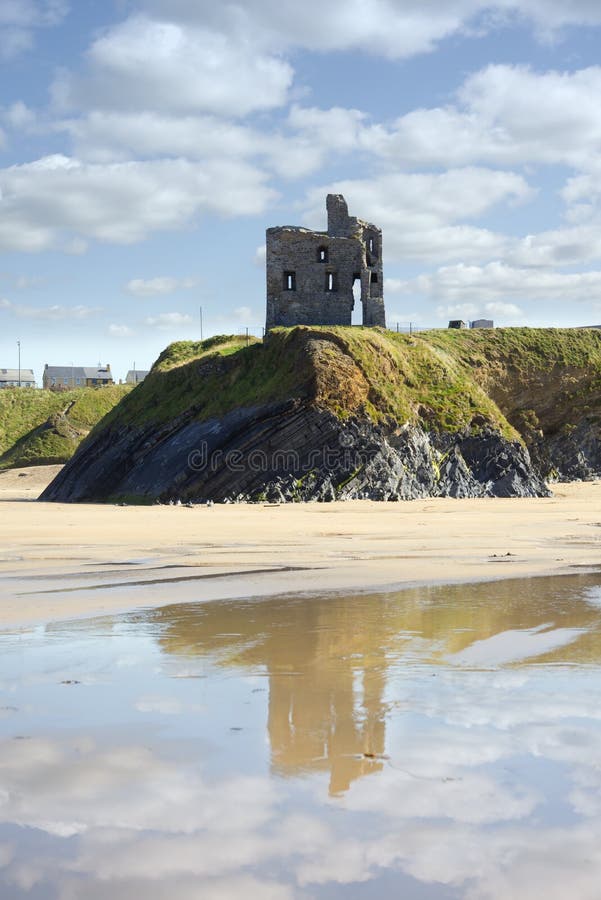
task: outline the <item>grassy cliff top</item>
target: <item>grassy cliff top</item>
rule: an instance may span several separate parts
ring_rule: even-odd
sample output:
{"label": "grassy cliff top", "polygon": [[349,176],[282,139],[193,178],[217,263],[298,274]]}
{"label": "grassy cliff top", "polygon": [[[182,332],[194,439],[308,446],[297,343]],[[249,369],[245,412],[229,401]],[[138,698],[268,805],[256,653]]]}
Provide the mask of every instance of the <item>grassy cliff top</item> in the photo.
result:
{"label": "grassy cliff top", "polygon": [[23,388],[0,389],[0,469],[23,465],[38,465],[64,462],[70,458],[81,441],[89,432],[132,388],[124,385],[97,388],[83,388],[62,392]]}
{"label": "grassy cliff top", "polygon": [[222,336],[202,342],[181,342],[170,346],[161,354],[144,383],[116,407],[103,422],[121,427],[162,425],[181,415],[202,420],[223,415],[236,407],[253,406],[296,399],[330,410],[342,418],[361,414],[384,424],[418,423],[429,429],[452,431],[466,427],[476,431],[488,422],[513,439],[526,426],[548,431],[573,424],[580,416],[601,411],[601,331],[581,329],[544,329],[442,330],[406,335],[375,328],[301,327],[273,330],[265,344],[237,336]]}

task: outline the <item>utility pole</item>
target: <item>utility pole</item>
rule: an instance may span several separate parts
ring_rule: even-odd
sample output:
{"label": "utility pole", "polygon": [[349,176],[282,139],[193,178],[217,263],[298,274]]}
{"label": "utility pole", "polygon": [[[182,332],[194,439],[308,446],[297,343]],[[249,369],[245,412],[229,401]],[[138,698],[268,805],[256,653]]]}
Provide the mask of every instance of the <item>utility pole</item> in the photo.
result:
{"label": "utility pole", "polygon": [[136,365],[136,363],[134,360],[133,365],[133,380],[134,384],[137,384]]}
{"label": "utility pole", "polygon": [[20,340],[17,341],[18,349],[18,383],[19,389],[21,386],[21,344]]}
{"label": "utility pole", "polygon": [[202,342],[203,340],[203,310],[202,306],[199,307],[200,317],[200,336]]}

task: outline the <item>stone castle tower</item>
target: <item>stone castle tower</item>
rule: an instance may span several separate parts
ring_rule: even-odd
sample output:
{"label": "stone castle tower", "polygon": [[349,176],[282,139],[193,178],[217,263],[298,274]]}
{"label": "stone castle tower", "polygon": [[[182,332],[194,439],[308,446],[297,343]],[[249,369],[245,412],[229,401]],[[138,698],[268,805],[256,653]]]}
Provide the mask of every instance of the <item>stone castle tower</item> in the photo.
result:
{"label": "stone castle tower", "polygon": [[347,205],[342,195],[328,194],[327,199],[328,228],[326,232],[313,231],[302,227],[284,226],[268,228],[266,234],[267,301],[266,327],[305,325],[350,325],[355,302],[353,288],[355,281],[359,283],[363,326],[386,326],[383,296],[382,241],[381,229],[348,214]]}

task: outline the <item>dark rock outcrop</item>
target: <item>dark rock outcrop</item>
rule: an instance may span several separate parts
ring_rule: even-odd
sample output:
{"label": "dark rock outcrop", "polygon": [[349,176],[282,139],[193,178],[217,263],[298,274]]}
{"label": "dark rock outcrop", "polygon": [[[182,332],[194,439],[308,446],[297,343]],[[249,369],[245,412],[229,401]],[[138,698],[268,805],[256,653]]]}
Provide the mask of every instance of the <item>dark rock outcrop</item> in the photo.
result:
{"label": "dark rock outcrop", "polygon": [[263,407],[237,409],[220,418],[199,422],[183,416],[160,429],[134,428],[117,434],[109,427],[85,445],[41,497],[45,500],[68,502],[130,499],[147,500],[239,501],[244,500],[293,501],[348,499],[403,500],[434,496],[469,497],[496,496],[548,496],[549,490],[533,470],[527,451],[519,442],[510,442],[488,427],[478,434],[460,433],[454,435],[430,433],[415,425],[388,431],[364,419],[341,420],[331,413],[300,400]]}
{"label": "dark rock outcrop", "polygon": [[588,480],[601,476],[601,429],[597,418],[584,417],[578,424],[565,427],[553,434],[544,436],[540,435],[530,444],[532,456],[538,469],[549,479],[559,481]]}

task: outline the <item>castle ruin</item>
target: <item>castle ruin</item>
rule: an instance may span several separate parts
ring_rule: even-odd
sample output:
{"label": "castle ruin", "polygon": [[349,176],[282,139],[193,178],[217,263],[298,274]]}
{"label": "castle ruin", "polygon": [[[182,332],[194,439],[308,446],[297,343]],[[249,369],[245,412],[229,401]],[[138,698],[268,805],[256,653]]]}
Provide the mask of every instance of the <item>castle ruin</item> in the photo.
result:
{"label": "castle ruin", "polygon": [[386,327],[383,296],[382,241],[381,229],[348,214],[347,204],[342,195],[328,194],[326,203],[328,220],[327,231],[322,232],[294,226],[283,226],[268,228],[266,234],[267,304],[266,327],[304,325],[337,325],[350,326],[355,302],[354,285],[360,286],[360,301],[362,305],[362,325]]}

